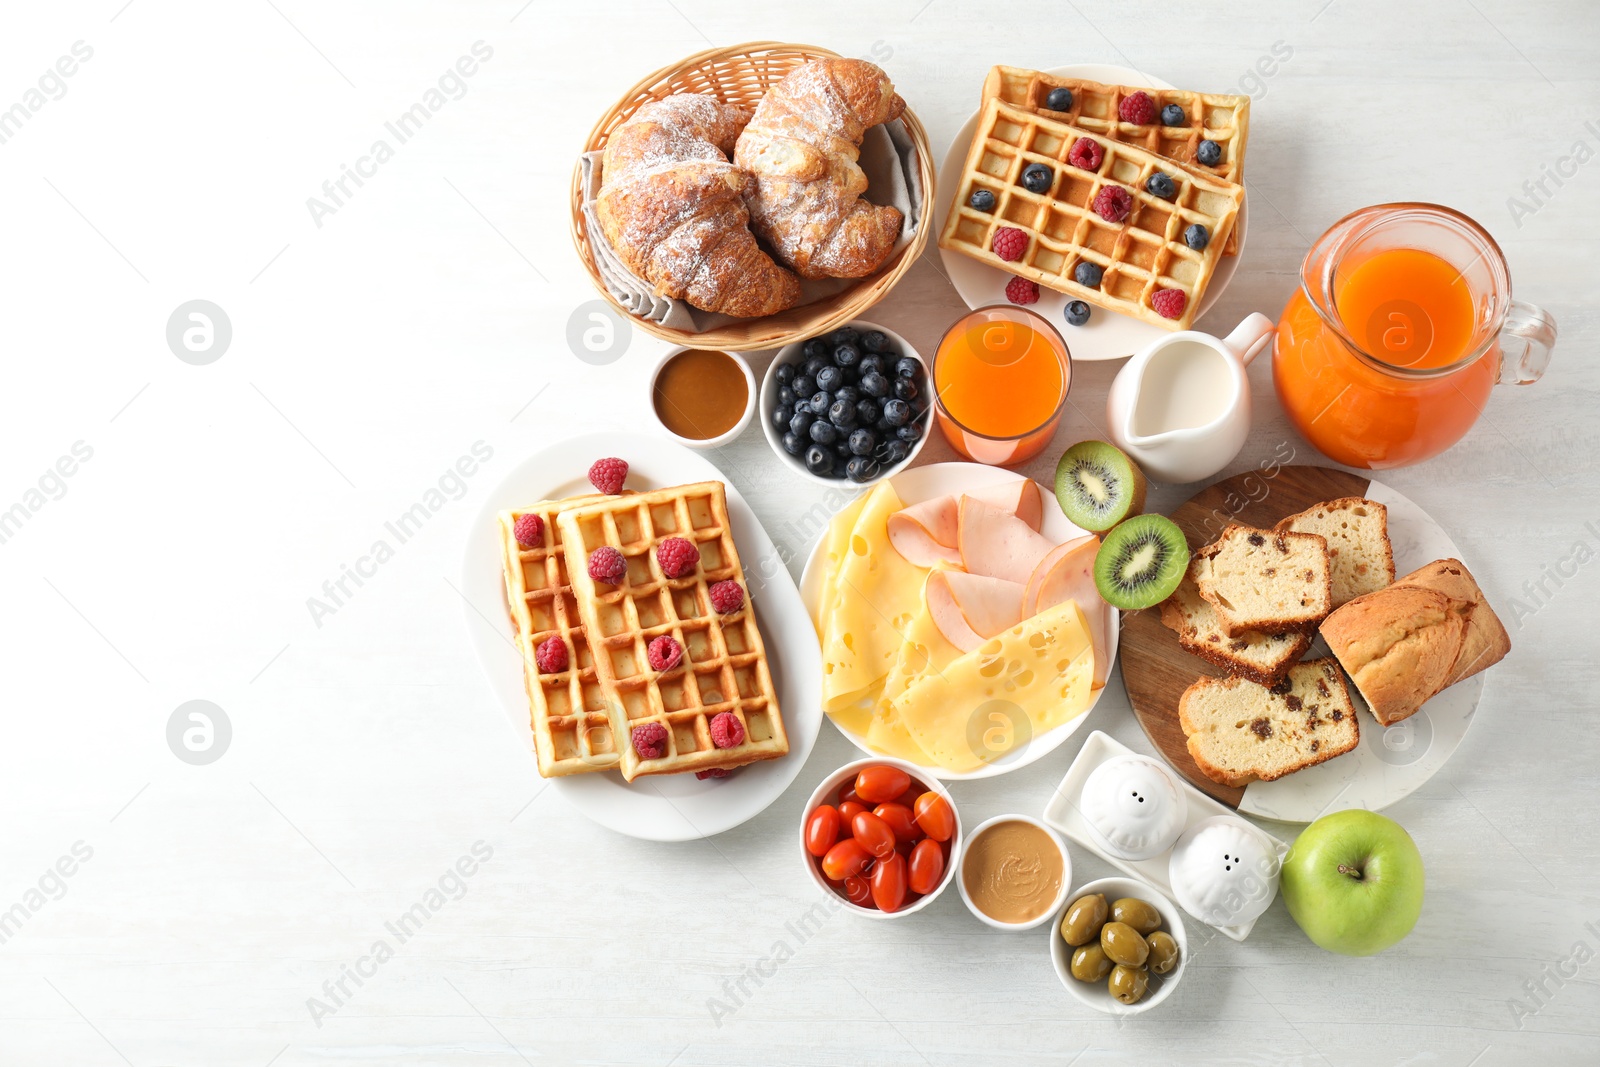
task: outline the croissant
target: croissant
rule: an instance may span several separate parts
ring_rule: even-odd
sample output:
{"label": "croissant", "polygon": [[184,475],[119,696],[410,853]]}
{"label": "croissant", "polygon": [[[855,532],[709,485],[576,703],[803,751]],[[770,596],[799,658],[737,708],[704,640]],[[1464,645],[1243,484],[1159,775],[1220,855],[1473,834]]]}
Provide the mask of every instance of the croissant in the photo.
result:
{"label": "croissant", "polygon": [[702,94],[680,94],[644,105],[609,137],[602,159],[602,182],[595,209],[605,235],[625,265],[662,295],[683,300],[702,310],[742,317],[765,316],[793,306],[800,298],[800,281],[762,250],[748,227],[749,216],[744,198],[755,179],[729,163],[728,156],[751,113]]}
{"label": "croissant", "polygon": [[885,73],[873,63],[852,58],[806,62],[768,90],[737,142],[733,162],[755,175],[755,191],[747,196],[754,232],[803,278],[862,277],[877,269],[892,252],[904,218],[893,206],[876,206],[859,198],[869,183],[858,164],[859,146],[867,128],[897,118],[906,106]]}

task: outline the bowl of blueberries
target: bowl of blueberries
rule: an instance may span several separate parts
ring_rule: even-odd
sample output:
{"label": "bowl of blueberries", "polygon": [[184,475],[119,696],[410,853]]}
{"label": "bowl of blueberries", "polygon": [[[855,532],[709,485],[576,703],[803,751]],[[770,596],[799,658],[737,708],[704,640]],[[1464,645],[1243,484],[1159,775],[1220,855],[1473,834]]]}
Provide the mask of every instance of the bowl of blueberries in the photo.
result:
{"label": "bowl of blueberries", "polygon": [[870,322],[856,321],[825,334],[781,348],[764,374],[759,403],[762,428],[774,452],[792,469],[810,479],[829,486],[844,481],[864,486],[903,469],[918,455],[928,436],[932,390],[925,361],[899,334]]}

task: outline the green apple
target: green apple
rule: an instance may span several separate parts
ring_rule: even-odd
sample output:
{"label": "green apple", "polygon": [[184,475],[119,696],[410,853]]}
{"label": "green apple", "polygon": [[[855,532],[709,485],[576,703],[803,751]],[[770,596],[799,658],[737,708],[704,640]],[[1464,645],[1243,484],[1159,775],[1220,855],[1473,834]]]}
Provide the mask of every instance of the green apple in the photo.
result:
{"label": "green apple", "polygon": [[1412,931],[1420,915],[1424,894],[1424,869],[1420,854],[1410,835],[1395,821],[1374,812],[1354,809],[1323,816],[1308,826],[1296,839],[1282,865],[1280,888],[1291,916],[1314,943],[1326,950],[1350,956],[1371,956],[1399,942]]}

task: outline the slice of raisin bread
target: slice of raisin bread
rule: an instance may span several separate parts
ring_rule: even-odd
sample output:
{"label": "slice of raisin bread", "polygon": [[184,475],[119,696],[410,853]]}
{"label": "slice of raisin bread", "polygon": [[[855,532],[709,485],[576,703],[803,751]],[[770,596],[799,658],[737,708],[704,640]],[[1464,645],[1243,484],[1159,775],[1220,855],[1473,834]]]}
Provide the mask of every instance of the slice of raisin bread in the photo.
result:
{"label": "slice of raisin bread", "polygon": [[1347,497],[1324,502],[1280,521],[1274,530],[1316,534],[1326,539],[1332,581],[1332,606],[1336,608],[1361,595],[1384,588],[1395,579],[1395,566],[1387,528],[1387,510],[1384,504],[1358,497]]}
{"label": "slice of raisin bread", "polygon": [[1235,638],[1252,629],[1269,635],[1314,627],[1332,610],[1331,577],[1325,540],[1321,535],[1257,529],[1239,524],[1229,524],[1216,541],[1195,553],[1195,579],[1199,594],[1213,606],[1224,631]]}
{"label": "slice of raisin bread", "polygon": [[1293,665],[1281,683],[1269,689],[1239,677],[1198,679],[1179,699],[1179,718],[1191,756],[1203,774],[1220,783],[1237,787],[1255,779],[1271,781],[1353,750],[1359,742],[1359,729],[1351,698],[1334,659],[1324,658]]}
{"label": "slice of raisin bread", "polygon": [[1161,606],[1161,622],[1176,633],[1180,646],[1190,653],[1226,670],[1268,687],[1277,683],[1294,663],[1301,659],[1312,643],[1312,635],[1304,630],[1271,635],[1249,630],[1237,637],[1228,636],[1212,606],[1200,596],[1194,581],[1194,567],[1172,595]]}

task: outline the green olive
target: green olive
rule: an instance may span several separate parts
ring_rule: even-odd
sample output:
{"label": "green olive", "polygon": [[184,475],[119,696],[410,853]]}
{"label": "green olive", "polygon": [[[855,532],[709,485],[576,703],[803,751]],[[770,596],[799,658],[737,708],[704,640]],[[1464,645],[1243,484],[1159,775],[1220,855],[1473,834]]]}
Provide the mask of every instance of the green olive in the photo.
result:
{"label": "green olive", "polygon": [[1092,983],[1104,980],[1112,969],[1112,964],[1098,943],[1093,943],[1076,948],[1072,954],[1070,971],[1073,977],[1080,981]]}
{"label": "green olive", "polygon": [[1145,901],[1137,898],[1120,898],[1113,903],[1111,909],[1112,920],[1124,923],[1132,927],[1142,935],[1148,935],[1161,928],[1162,918],[1157,909]]}
{"label": "green olive", "polygon": [[1148,976],[1145,969],[1118,964],[1111,972],[1108,982],[1108,990],[1115,999],[1124,1004],[1129,1005],[1136,1003],[1145,995],[1148,983]]}
{"label": "green olive", "polygon": [[1102,926],[1100,943],[1106,955],[1112,962],[1129,967],[1140,967],[1144,965],[1149,954],[1149,945],[1137,930],[1125,923],[1113,921]]}
{"label": "green olive", "polygon": [[1147,963],[1149,970],[1158,975],[1166,975],[1176,966],[1178,959],[1178,947],[1173,937],[1165,931],[1157,931],[1150,934],[1147,940],[1149,951]]}
{"label": "green olive", "polygon": [[1108,914],[1107,902],[1103,894],[1081,896],[1070,905],[1061,923],[1060,932],[1067,945],[1076,947],[1090,943],[1098,937]]}

